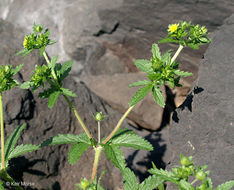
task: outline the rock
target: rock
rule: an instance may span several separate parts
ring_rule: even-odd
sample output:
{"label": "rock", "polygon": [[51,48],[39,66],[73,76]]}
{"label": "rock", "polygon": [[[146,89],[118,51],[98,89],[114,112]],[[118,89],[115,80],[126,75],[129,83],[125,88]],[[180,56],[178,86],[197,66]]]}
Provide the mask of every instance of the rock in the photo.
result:
{"label": "rock", "polygon": [[[137,88],[128,88],[129,84],[137,81],[146,79],[145,73],[129,73],[127,74],[117,74],[110,76],[105,75],[93,76],[86,76],[83,80],[87,85],[93,91],[99,96],[101,97],[111,105],[115,109],[123,113],[127,110],[129,106],[129,102],[131,98],[137,90]],[[161,125],[163,112],[163,108],[162,108],[156,104],[151,93],[150,93],[139,103],[136,106],[130,114],[128,118],[135,122],[138,125],[146,129],[153,130],[153,131],[159,129]],[[163,88],[163,93],[165,98],[165,93]]]}
{"label": "rock", "polygon": [[234,119],[233,115],[234,111],[234,89],[233,66],[234,57],[233,53],[234,51],[233,44],[234,38],[233,34],[234,30],[234,15],[226,20],[224,25],[216,32],[209,47],[206,52],[204,58],[201,63],[197,81],[194,89],[190,94],[182,105],[174,114],[175,121],[171,124],[169,132],[169,138],[173,155],[169,168],[179,162],[179,154],[182,153],[187,156],[193,156],[195,163],[201,165],[209,164],[208,170],[210,170],[210,176],[213,182],[214,187],[229,180],[232,180],[234,175],[234,165],[233,161],[234,153],[234,136],[233,132],[234,126]]}

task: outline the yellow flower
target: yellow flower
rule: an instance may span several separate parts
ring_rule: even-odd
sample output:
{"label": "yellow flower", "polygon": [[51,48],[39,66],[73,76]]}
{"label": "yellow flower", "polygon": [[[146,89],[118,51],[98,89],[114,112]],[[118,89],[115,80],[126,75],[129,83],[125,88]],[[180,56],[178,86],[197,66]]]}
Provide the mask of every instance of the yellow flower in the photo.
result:
{"label": "yellow flower", "polygon": [[172,32],[174,32],[178,29],[179,25],[180,24],[172,24],[168,26],[168,32],[174,33]]}
{"label": "yellow flower", "polygon": [[28,38],[26,35],[23,42],[24,49],[25,47],[27,50]]}

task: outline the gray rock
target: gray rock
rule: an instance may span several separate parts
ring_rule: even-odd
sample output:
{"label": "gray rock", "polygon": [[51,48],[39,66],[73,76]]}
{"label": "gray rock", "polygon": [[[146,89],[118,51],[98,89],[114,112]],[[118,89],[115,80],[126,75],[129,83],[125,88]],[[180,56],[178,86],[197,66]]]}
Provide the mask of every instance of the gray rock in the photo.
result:
{"label": "gray rock", "polygon": [[225,181],[233,179],[234,173],[234,164],[233,160],[234,154],[234,136],[233,132],[234,126],[234,119],[233,115],[234,111],[234,88],[233,90],[234,82],[233,74],[234,70],[233,64],[234,60],[234,51],[233,44],[234,38],[233,34],[234,30],[234,15],[226,20],[224,25],[216,32],[210,45],[205,54],[204,60],[201,63],[198,78],[195,89],[191,93],[183,104],[174,114],[174,118],[176,121],[171,124],[169,132],[169,139],[173,153],[172,162],[169,168],[178,163],[180,153],[193,157],[196,164],[203,165],[208,164],[208,168],[211,172],[210,176],[215,187]]}

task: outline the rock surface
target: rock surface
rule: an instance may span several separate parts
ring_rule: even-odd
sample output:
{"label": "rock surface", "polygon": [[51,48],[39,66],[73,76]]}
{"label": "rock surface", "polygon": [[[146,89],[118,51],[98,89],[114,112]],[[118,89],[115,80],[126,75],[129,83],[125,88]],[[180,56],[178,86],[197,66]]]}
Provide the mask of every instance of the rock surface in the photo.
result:
{"label": "rock surface", "polygon": [[225,181],[233,179],[234,173],[234,164],[233,160],[234,156],[234,115],[233,117],[234,109],[234,81],[234,66],[233,68],[234,60],[234,49],[233,45],[234,37],[234,14],[226,20],[224,25],[216,32],[210,45],[205,54],[204,59],[201,63],[197,81],[194,89],[183,104],[174,114],[175,121],[171,124],[169,132],[171,148],[173,151],[172,163],[170,167],[174,165],[178,162],[180,152],[188,156],[192,155],[196,164],[203,165],[208,164],[208,168],[211,172],[210,176],[215,187]]}
{"label": "rock surface", "polygon": [[[106,100],[111,107],[117,110],[122,113],[125,113],[129,106],[129,102],[132,96],[134,95],[138,88],[136,87],[129,88],[130,84],[137,81],[146,79],[145,73],[131,73],[126,74],[117,74],[110,76],[106,75],[92,76],[87,76],[82,79],[87,85],[91,89],[99,96]],[[160,128],[162,120],[163,112],[163,108],[156,104],[151,93],[149,93],[143,100],[137,104],[133,110],[129,115],[128,118],[135,122],[137,125],[142,127],[146,129],[154,131]],[[162,89],[165,98],[166,100],[165,89]]]}

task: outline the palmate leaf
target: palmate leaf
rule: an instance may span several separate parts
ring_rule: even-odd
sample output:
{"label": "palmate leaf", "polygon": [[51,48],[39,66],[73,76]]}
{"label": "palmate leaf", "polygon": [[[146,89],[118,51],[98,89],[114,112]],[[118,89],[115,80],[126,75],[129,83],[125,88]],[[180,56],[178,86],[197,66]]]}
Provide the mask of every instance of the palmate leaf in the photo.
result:
{"label": "palmate leaf", "polygon": [[138,190],[138,182],[136,177],[134,173],[130,169],[126,167],[123,172],[123,176],[124,190]]}
{"label": "palmate leaf", "polygon": [[153,44],[152,47],[152,53],[154,58],[157,58],[161,60],[161,55],[160,50],[157,44]]}
{"label": "palmate leaf", "polygon": [[8,161],[9,160],[13,158],[21,155],[25,153],[31,152],[37,150],[39,150],[39,146],[31,144],[22,144],[20,145],[15,147],[10,153],[8,157]]}
{"label": "palmate leaf", "polygon": [[79,159],[83,153],[87,150],[90,145],[86,143],[76,143],[78,144],[74,144],[71,148],[68,154],[68,160],[71,165],[74,165]]}
{"label": "palmate leaf", "polygon": [[133,83],[128,86],[130,87],[143,86],[150,84],[152,82],[145,80],[141,80],[143,81],[138,81]]}
{"label": "palmate leaf", "polygon": [[174,73],[179,76],[183,76],[186,77],[191,76],[194,74],[190,72],[186,72],[179,70],[175,70]]}
{"label": "palmate leaf", "polygon": [[125,164],[125,159],[123,154],[119,147],[120,146],[106,144],[104,147],[104,151],[108,159],[121,171],[123,171],[126,165]]}
{"label": "palmate leaf", "polygon": [[130,106],[134,106],[135,105],[139,102],[150,92],[152,88],[152,84],[150,82],[150,84],[139,89],[138,90],[135,94],[131,99],[129,103]]}
{"label": "palmate leaf", "polygon": [[142,59],[138,59],[140,60],[135,60],[134,64],[135,64],[138,69],[144,72],[145,72],[150,75],[151,73],[152,75],[154,71],[153,71],[152,67],[152,63],[148,60]]}
{"label": "palmate leaf", "polygon": [[230,190],[234,185],[234,180],[230,180],[232,181],[228,181],[222,184],[215,188],[215,190]]}
{"label": "palmate leaf", "polygon": [[165,107],[165,101],[161,91],[159,87],[155,86],[154,86],[152,90],[153,95],[154,99],[159,106],[164,107]]}
{"label": "palmate leaf", "polygon": [[85,143],[91,145],[91,143],[88,136],[87,137],[86,133],[82,133],[78,135],[70,134],[60,134],[56,136],[50,138],[44,141],[40,146],[41,147],[47,146],[51,146],[61,144],[70,144],[81,143]]}
{"label": "palmate leaf", "polygon": [[114,145],[123,146],[125,147],[129,147],[137,149],[142,149],[146,150],[151,151],[153,150],[153,146],[150,143],[140,136],[134,133],[123,133],[113,137],[112,138],[109,142],[109,144]]}
{"label": "palmate leaf", "polygon": [[8,138],[5,145],[5,159],[8,160],[8,158],[11,152],[13,151],[16,144],[22,132],[26,125],[27,124],[24,124],[20,126],[14,130]]}
{"label": "palmate leaf", "polygon": [[55,103],[56,103],[57,100],[60,94],[60,91],[54,91],[49,95],[48,100],[48,106],[49,108],[53,108]]}
{"label": "palmate leaf", "polygon": [[154,175],[152,176],[150,176],[143,181],[139,186],[139,190],[152,190],[159,186],[161,184],[163,184],[164,180],[159,178],[160,177],[158,177]]}

